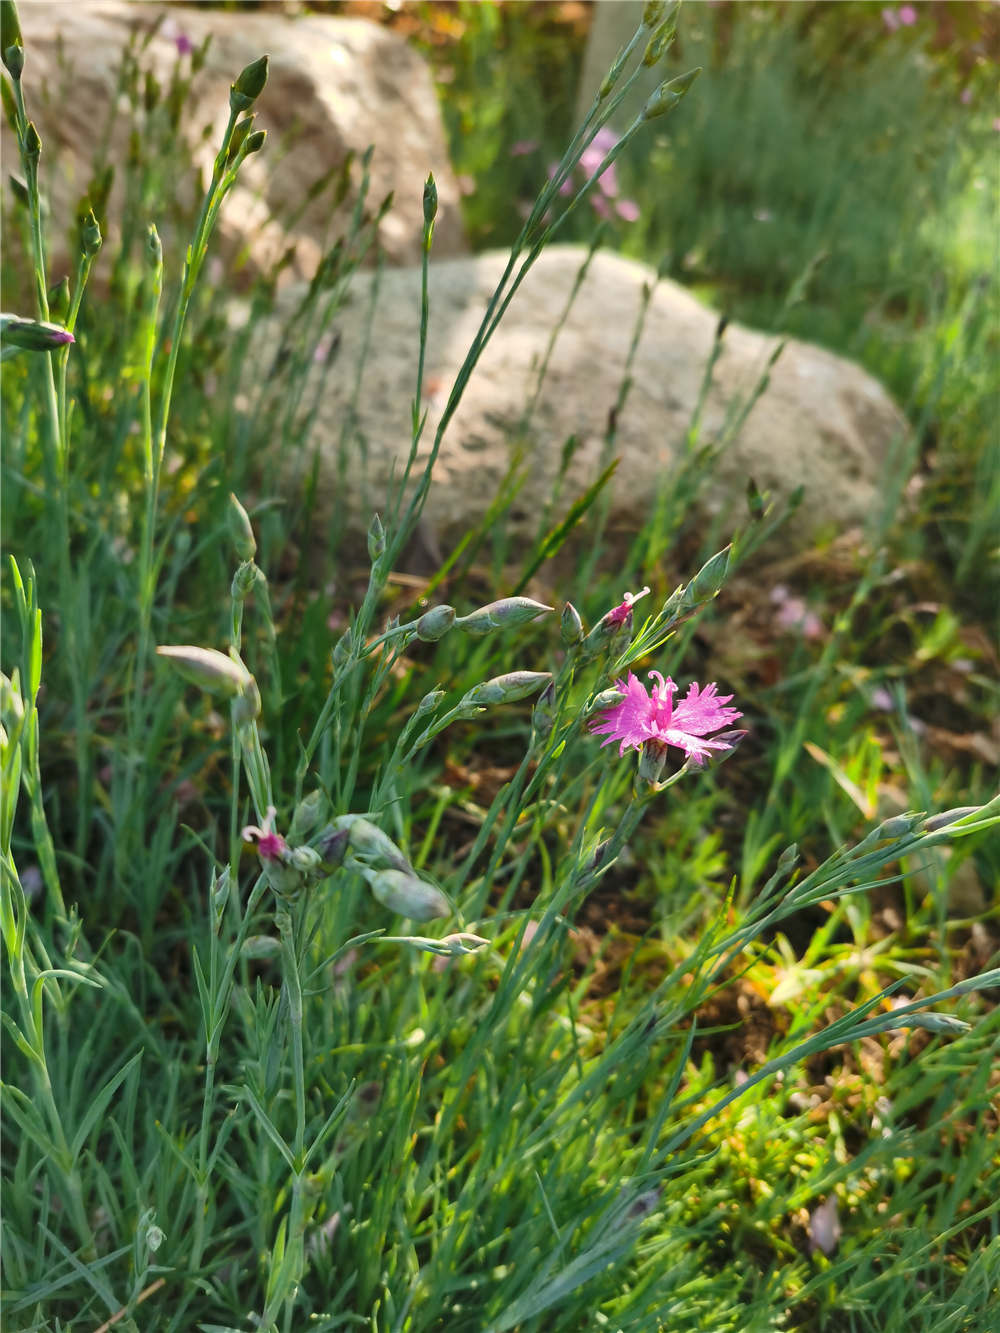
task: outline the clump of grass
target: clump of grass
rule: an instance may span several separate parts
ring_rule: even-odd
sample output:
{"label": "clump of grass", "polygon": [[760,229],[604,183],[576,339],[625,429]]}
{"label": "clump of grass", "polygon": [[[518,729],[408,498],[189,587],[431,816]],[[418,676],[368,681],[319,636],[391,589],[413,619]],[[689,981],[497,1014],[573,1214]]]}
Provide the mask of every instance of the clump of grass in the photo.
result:
{"label": "clump of grass", "polygon": [[[926,957],[847,965],[837,931],[854,929],[859,951],[872,948],[858,905],[906,859],[978,844],[1000,817],[997,804],[868,820],[860,837],[839,836],[843,808],[824,795],[829,847],[820,855],[807,792],[792,791],[801,742],[835,686],[839,638],[791,684],[792,708],[774,708],[768,798],[715,848],[717,883],[683,925],[618,945],[612,925],[588,957],[582,924],[590,908],[628,891],[629,848],[662,839],[669,819],[726,822],[725,780],[747,753],[711,693],[674,715],[676,766],[651,732],[667,705],[624,679],[650,665],[691,679],[697,627],[776,518],[757,494],[732,546],[692,561],[693,576],[638,598],[599,581],[559,614],[521,589],[472,598],[473,569],[439,601],[406,607],[392,587],[393,567],[420,514],[443,431],[510,297],[566,214],[549,214],[651,38],[666,46],[677,11],[653,3],[530,214],[453,390],[427,469],[419,473],[423,338],[416,351],[411,453],[359,556],[357,597],[334,630],[329,599],[277,558],[295,529],[277,505],[240,503],[254,479],[240,376],[212,364],[228,335],[200,284],[213,223],[247,153],[265,148],[245,122],[267,76],[263,60],[236,76],[229,118],[167,318],[158,305],[167,264],[151,227],[139,270],[122,257],[123,285],[93,304],[86,292],[99,234],[88,220],[64,322],[88,360],[52,334],[39,187],[21,78],[29,67],[9,1],[0,44],[13,91],[37,320],[22,317],[4,401],[14,499],[3,696],[0,919],[5,947],[4,1315],[11,1327],[324,1328],[547,1330],[772,1327],[777,1307],[800,1325],[841,1305],[893,1321],[924,1317],[914,1278],[932,1291],[934,1318],[986,1311],[994,1274],[990,1247],[963,1253],[996,1209],[984,1116],[994,1018],[979,1019],[974,994],[1000,981],[986,965],[941,984]],[[378,225],[361,203],[291,319],[275,365],[288,393],[262,413],[285,448],[309,419],[303,366]],[[836,1088],[820,1122],[791,1102],[791,1075],[844,1049],[880,1052],[889,1064],[875,1133],[872,1085],[853,1103]],[[785,983],[783,1022],[736,1077],[716,1041],[742,980]],[[529,578],[577,524],[599,521],[599,486],[552,515],[512,581]],[[822,1195],[853,1220],[841,1254],[806,1242]],[[830,913],[822,948],[789,959],[783,933],[815,913]],[[183,334],[191,332],[229,392],[205,396]],[[680,523],[674,506],[631,555],[640,571]],[[123,349],[106,332],[124,291],[142,297]],[[567,204],[571,216],[611,160],[648,128],[640,119]],[[888,1266],[879,1191],[905,1219]],[[637,757],[599,751],[594,723],[639,746]],[[436,201],[432,180],[425,189],[424,276],[431,252]],[[843,776],[863,794],[872,760],[857,754]],[[675,108],[691,83],[666,86],[651,110]],[[904,1062],[918,1040],[932,1041],[912,1077]],[[872,572],[854,595],[855,616],[878,581]],[[604,961],[617,956],[615,986],[601,986]],[[805,862],[787,834],[811,838]]]}

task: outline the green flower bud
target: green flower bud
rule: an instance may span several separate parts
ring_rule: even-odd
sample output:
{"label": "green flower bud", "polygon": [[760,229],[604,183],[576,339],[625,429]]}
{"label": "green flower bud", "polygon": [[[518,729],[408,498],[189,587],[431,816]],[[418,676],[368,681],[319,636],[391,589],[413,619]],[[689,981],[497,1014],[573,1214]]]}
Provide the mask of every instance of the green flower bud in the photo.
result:
{"label": "green flower bud", "polygon": [[98,222],[94,212],[91,208],[83,218],[81,230],[81,248],[86,256],[95,256],[101,248],[103,240]]}
{"label": "green flower bud", "polygon": [[245,666],[240,661],[215,650],[192,645],[157,646],[156,654],[170,661],[184,679],[213,695],[226,698],[235,698],[243,693],[253,679]]}
{"label": "green flower bud", "polygon": [[664,82],[648,99],[641,113],[641,119],[647,121],[667,114],[677,106],[686,94],[695,80],[701,72],[701,67],[697,67],[676,78]]}
{"label": "green flower bud", "polygon": [[612,687],[597,694],[586,709],[586,716],[589,717],[598,712],[615,707],[620,704],[625,696],[619,689]]}
{"label": "green flower bud", "polygon": [[351,656],[353,638],[352,633],[349,629],[339,638],[332,652],[332,663],[335,670],[345,665]]}
{"label": "green flower bud", "polygon": [[253,113],[237,123],[232,134],[227,155],[227,163],[232,163],[239,153],[247,137],[253,129],[256,113]]}
{"label": "green flower bud", "polygon": [[13,0],[0,0],[0,47],[3,63],[14,80],[19,80],[23,69],[24,58],[23,53],[23,44],[16,6]]}
{"label": "green flower bud", "polygon": [[417,921],[425,921],[449,915],[451,909],[445,896],[434,886],[405,871],[390,869],[375,871],[363,868],[362,873],[377,901],[392,911]]}
{"label": "green flower bud", "polygon": [[234,601],[242,602],[247,598],[258,580],[263,577],[261,572],[252,560],[245,560],[238,566],[231,583],[231,596]]}
{"label": "green flower bud", "polygon": [[385,530],[378,513],[374,514],[369,527],[367,541],[369,558],[374,565],[386,551],[386,543]]}
{"label": "green flower bud", "polygon": [[25,131],[24,144],[24,148],[25,156],[36,163],[41,153],[42,144],[34,123],[29,121]]}
{"label": "green flower bud", "polygon": [[258,152],[263,148],[267,135],[266,129],[259,129],[254,131],[247,137],[244,148],[243,156],[245,158]]}
{"label": "green flower bud", "polygon": [[68,314],[70,306],[70,287],[68,275],[64,277],[50,288],[47,294],[47,299],[50,317],[54,323],[62,323]]}
{"label": "green flower bud", "polygon": [[437,689],[426,694],[421,700],[414,715],[415,719],[422,717],[435,710],[445,696],[445,691]]}
{"label": "green flower bud", "polygon": [[388,941],[383,936],[383,942],[397,942],[406,944],[421,951],[445,957],[470,955],[489,945],[490,941],[469,932],[458,932],[439,939],[414,936],[394,938],[390,936]]}
{"label": "green flower bud", "polygon": [[231,88],[230,95],[230,106],[233,111],[240,112],[248,110],[263,90],[267,82],[269,57],[265,55],[245,67]]}
{"label": "green flower bud", "polygon": [[555,694],[554,681],[550,681],[541,694],[536,702],[532,712],[532,727],[538,737],[542,740],[551,733],[555,722],[556,713],[554,705],[555,701]]}
{"label": "green flower bud", "polygon": [[379,828],[361,815],[349,814],[334,818],[330,828],[336,832],[347,830],[349,837],[349,850],[352,855],[362,859],[370,869],[373,863],[376,868],[390,868],[411,874],[416,873],[397,845]]}
{"label": "green flower bud", "polygon": [[428,177],[423,190],[423,215],[425,224],[429,225],[434,222],[438,208],[438,192],[432,172]]}
{"label": "green flower bud", "polygon": [[319,824],[329,804],[326,794],[320,789],[316,789],[303,798],[295,808],[288,831],[288,841],[295,846],[308,840]]}
{"label": "green flower bud", "polygon": [[254,678],[248,673],[240,693],[233,699],[231,706],[231,715],[234,727],[240,728],[253,722],[260,716],[262,709],[262,702],[258,687]]}
{"label": "green flower bud", "polygon": [[464,631],[475,636],[482,636],[499,629],[506,629],[527,623],[551,612],[553,608],[526,597],[512,596],[490,603],[455,621],[456,625]]}
{"label": "green flower bud", "polygon": [[584,637],[584,629],[582,620],[576,609],[571,603],[567,602],[564,607],[561,618],[561,635],[562,643],[567,647],[572,647],[580,643]]}
{"label": "green flower bud", "polygon": [[690,609],[715,597],[724,585],[728,573],[732,547],[728,546],[708,560],[686,587],[682,601],[682,609]]}
{"label": "green flower bud", "polygon": [[449,605],[442,604],[432,608],[419,618],[416,627],[416,634],[418,639],[428,642],[434,642],[441,638],[451,629],[455,622],[456,614],[454,608]]}
{"label": "green flower bud", "polygon": [[257,545],[248,513],[235,495],[230,493],[226,516],[227,529],[238,557],[244,561],[251,561],[257,552]]}
{"label": "green flower bud", "polygon": [[493,678],[474,687],[463,698],[460,704],[461,709],[473,709],[522,700],[537,692],[551,682],[553,676],[548,672],[515,671]]}
{"label": "green flower bud", "polygon": [[[977,813],[981,807],[975,806],[965,806],[950,809],[929,817],[923,822],[922,829],[927,832],[933,832],[945,827],[967,816]],[[901,816],[901,818],[912,822],[907,832],[918,822],[920,816]],[[889,833],[884,836],[894,836]]]}
{"label": "green flower bud", "polygon": [[664,17],[665,4],[659,5],[660,17],[645,26],[653,31],[643,57],[642,64],[647,67],[652,67],[662,59],[672,44],[676,35],[679,7],[679,3]]}

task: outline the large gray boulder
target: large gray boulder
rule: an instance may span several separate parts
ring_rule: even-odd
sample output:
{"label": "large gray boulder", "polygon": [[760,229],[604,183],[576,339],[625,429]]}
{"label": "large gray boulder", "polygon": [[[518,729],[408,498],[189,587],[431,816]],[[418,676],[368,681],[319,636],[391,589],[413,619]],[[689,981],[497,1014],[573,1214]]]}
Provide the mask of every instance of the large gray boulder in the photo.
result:
{"label": "large gray boulder", "polygon": [[[450,166],[435,90],[426,62],[399,37],[366,20],[307,14],[287,16],[279,12],[227,12],[205,6],[136,4],[113,0],[34,0],[19,7],[25,50],[24,88],[29,112],[42,137],[41,178],[50,204],[53,278],[69,268],[64,246],[76,208],[90,181],[94,156],[107,130],[106,160],[116,167],[116,182],[108,212],[113,230],[121,215],[124,171],[133,124],[117,86],[123,51],[132,38],[149,41],[139,53],[139,63],[166,87],[178,59],[178,44],[199,46],[209,33],[212,39],[204,68],[196,75],[178,127],[195,161],[207,175],[229,113],[229,85],[247,63],[266,53],[270,55],[270,79],[256,106],[257,126],[269,132],[265,151],[248,159],[220,217],[217,244],[224,254],[241,253],[248,272],[266,268],[294,242],[295,260],[290,272],[310,277],[325,247],[332,243],[329,195],[308,202],[308,189],[322,174],[340,166],[350,148],[360,153],[374,143],[369,201],[373,210],[391,190],[395,203],[379,229],[382,246],[390,263],[416,263],[420,253],[423,181],[430,170],[436,176],[441,206],[435,237],[439,254],[464,252],[457,180]],[[194,191],[191,173],[166,181],[149,202],[150,219],[162,226],[170,197]],[[17,144],[4,122],[2,152],[7,171],[16,170]],[[282,220],[295,209],[291,228]]]}
{"label": "large gray boulder", "polygon": [[[637,262],[608,253],[597,253],[556,342],[542,389],[528,422],[524,412],[537,384],[537,368],[587,252],[582,247],[557,246],[545,251],[524,282],[478,366],[444,438],[425,512],[431,530],[447,542],[485,514],[508,470],[515,442],[529,476],[510,514],[515,531],[533,532],[554,485],[564,441],[573,434],[579,441],[563,496],[581,492],[595,477],[602,463],[609,412],[615,406],[645,287],[654,287],[631,369],[632,387],[618,421],[613,453],[621,460],[612,484],[612,523],[627,532],[637,530],[664,486],[691,450],[689,428],[714,342],[719,317],[684,289]],[[861,524],[874,513],[886,453],[907,424],[885,389],[857,365],[818,347],[791,339],[770,372],[768,386],[714,464],[695,501],[702,515],[733,514],[733,527],[744,518],[747,477],[780,498],[804,484],[806,494],[790,530],[797,541]],[[398,474],[409,446],[420,306],[419,269],[385,271],[373,324],[355,424],[365,446],[364,485],[342,486],[342,431],[349,414],[372,276],[359,275],[336,327],[341,343],[332,364],[314,364],[305,397],[318,404],[312,437],[303,441],[286,484],[291,486],[317,446],[321,455],[319,495],[327,511],[357,522],[365,505],[380,508],[391,477]],[[456,375],[507,260],[501,252],[431,264],[430,327],[425,382],[428,417],[419,457],[425,459]],[[727,327],[704,406],[696,447],[718,443],[765,370],[777,340],[733,324]],[[257,331],[264,349],[250,373],[264,373],[278,333],[266,320]]]}

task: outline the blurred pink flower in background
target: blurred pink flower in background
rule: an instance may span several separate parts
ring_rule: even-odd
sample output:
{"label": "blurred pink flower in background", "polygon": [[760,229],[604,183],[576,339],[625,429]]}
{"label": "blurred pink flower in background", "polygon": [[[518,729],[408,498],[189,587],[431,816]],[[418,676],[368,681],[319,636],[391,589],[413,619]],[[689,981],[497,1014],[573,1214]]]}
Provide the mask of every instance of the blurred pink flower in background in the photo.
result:
{"label": "blurred pink flower in background", "polygon": [[[619,187],[614,164],[610,164],[597,178],[596,189],[589,197],[590,206],[601,219],[608,219],[611,215],[611,202],[615,212],[623,221],[634,222],[640,215],[639,205],[633,200],[618,199]],[[578,167],[589,179],[599,168],[607,155],[619,141],[619,137],[607,126],[603,126],[595,135],[592,141],[584,150],[579,160]],[[561,195],[573,194],[574,186],[571,179],[567,178],[558,189]],[[559,166],[553,163],[547,168],[550,181],[554,178]]]}
{"label": "blurred pink flower in background", "polygon": [[899,22],[904,26],[912,26],[917,22],[918,14],[914,6],[905,3],[898,11]]}
{"label": "blurred pink flower in background", "polygon": [[807,605],[803,599],[792,594],[786,585],[778,584],[773,587],[769,597],[776,607],[775,622],[781,629],[800,632],[803,637],[812,640],[822,638],[823,626],[821,620]]}
{"label": "blurred pink flower in background", "polygon": [[511,157],[525,156],[537,150],[539,145],[536,141],[530,140],[520,140],[514,142],[510,147],[509,152]]}
{"label": "blurred pink flower in background", "polygon": [[896,31],[900,25],[899,19],[895,10],[888,8],[883,8],[881,15],[885,28],[891,32]]}

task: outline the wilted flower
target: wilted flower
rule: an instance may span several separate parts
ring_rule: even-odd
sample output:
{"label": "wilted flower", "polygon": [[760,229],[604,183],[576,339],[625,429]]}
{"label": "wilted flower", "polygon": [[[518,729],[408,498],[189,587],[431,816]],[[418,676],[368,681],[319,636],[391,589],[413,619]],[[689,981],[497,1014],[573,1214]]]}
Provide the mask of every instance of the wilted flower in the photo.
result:
{"label": "wilted flower", "polygon": [[624,624],[631,614],[634,603],[650,593],[650,589],[648,585],[637,593],[624,592],[623,601],[608,614],[608,620],[619,625]]}
{"label": "wilted flower", "polygon": [[288,852],[288,846],[284,838],[274,831],[276,812],[275,806],[268,806],[263,826],[249,825],[242,829],[241,837],[244,842],[256,842],[258,853],[263,860],[281,860],[283,853]]}
{"label": "wilted flower", "polygon": [[703,687],[692,682],[684,699],[675,705],[673,697],[677,687],[670,678],[664,679],[659,672],[653,671],[648,674],[658,682],[649,692],[630,671],[627,681],[616,681],[616,687],[625,696],[619,704],[604,711],[598,720],[590,724],[592,732],[608,736],[602,745],[620,741],[620,755],[628,748],[641,749],[646,742],[679,748],[699,764],[713,751],[724,751],[730,748],[726,741],[700,739],[740,718],[743,713],[723,706],[734,696],[718,696],[714,682]]}

